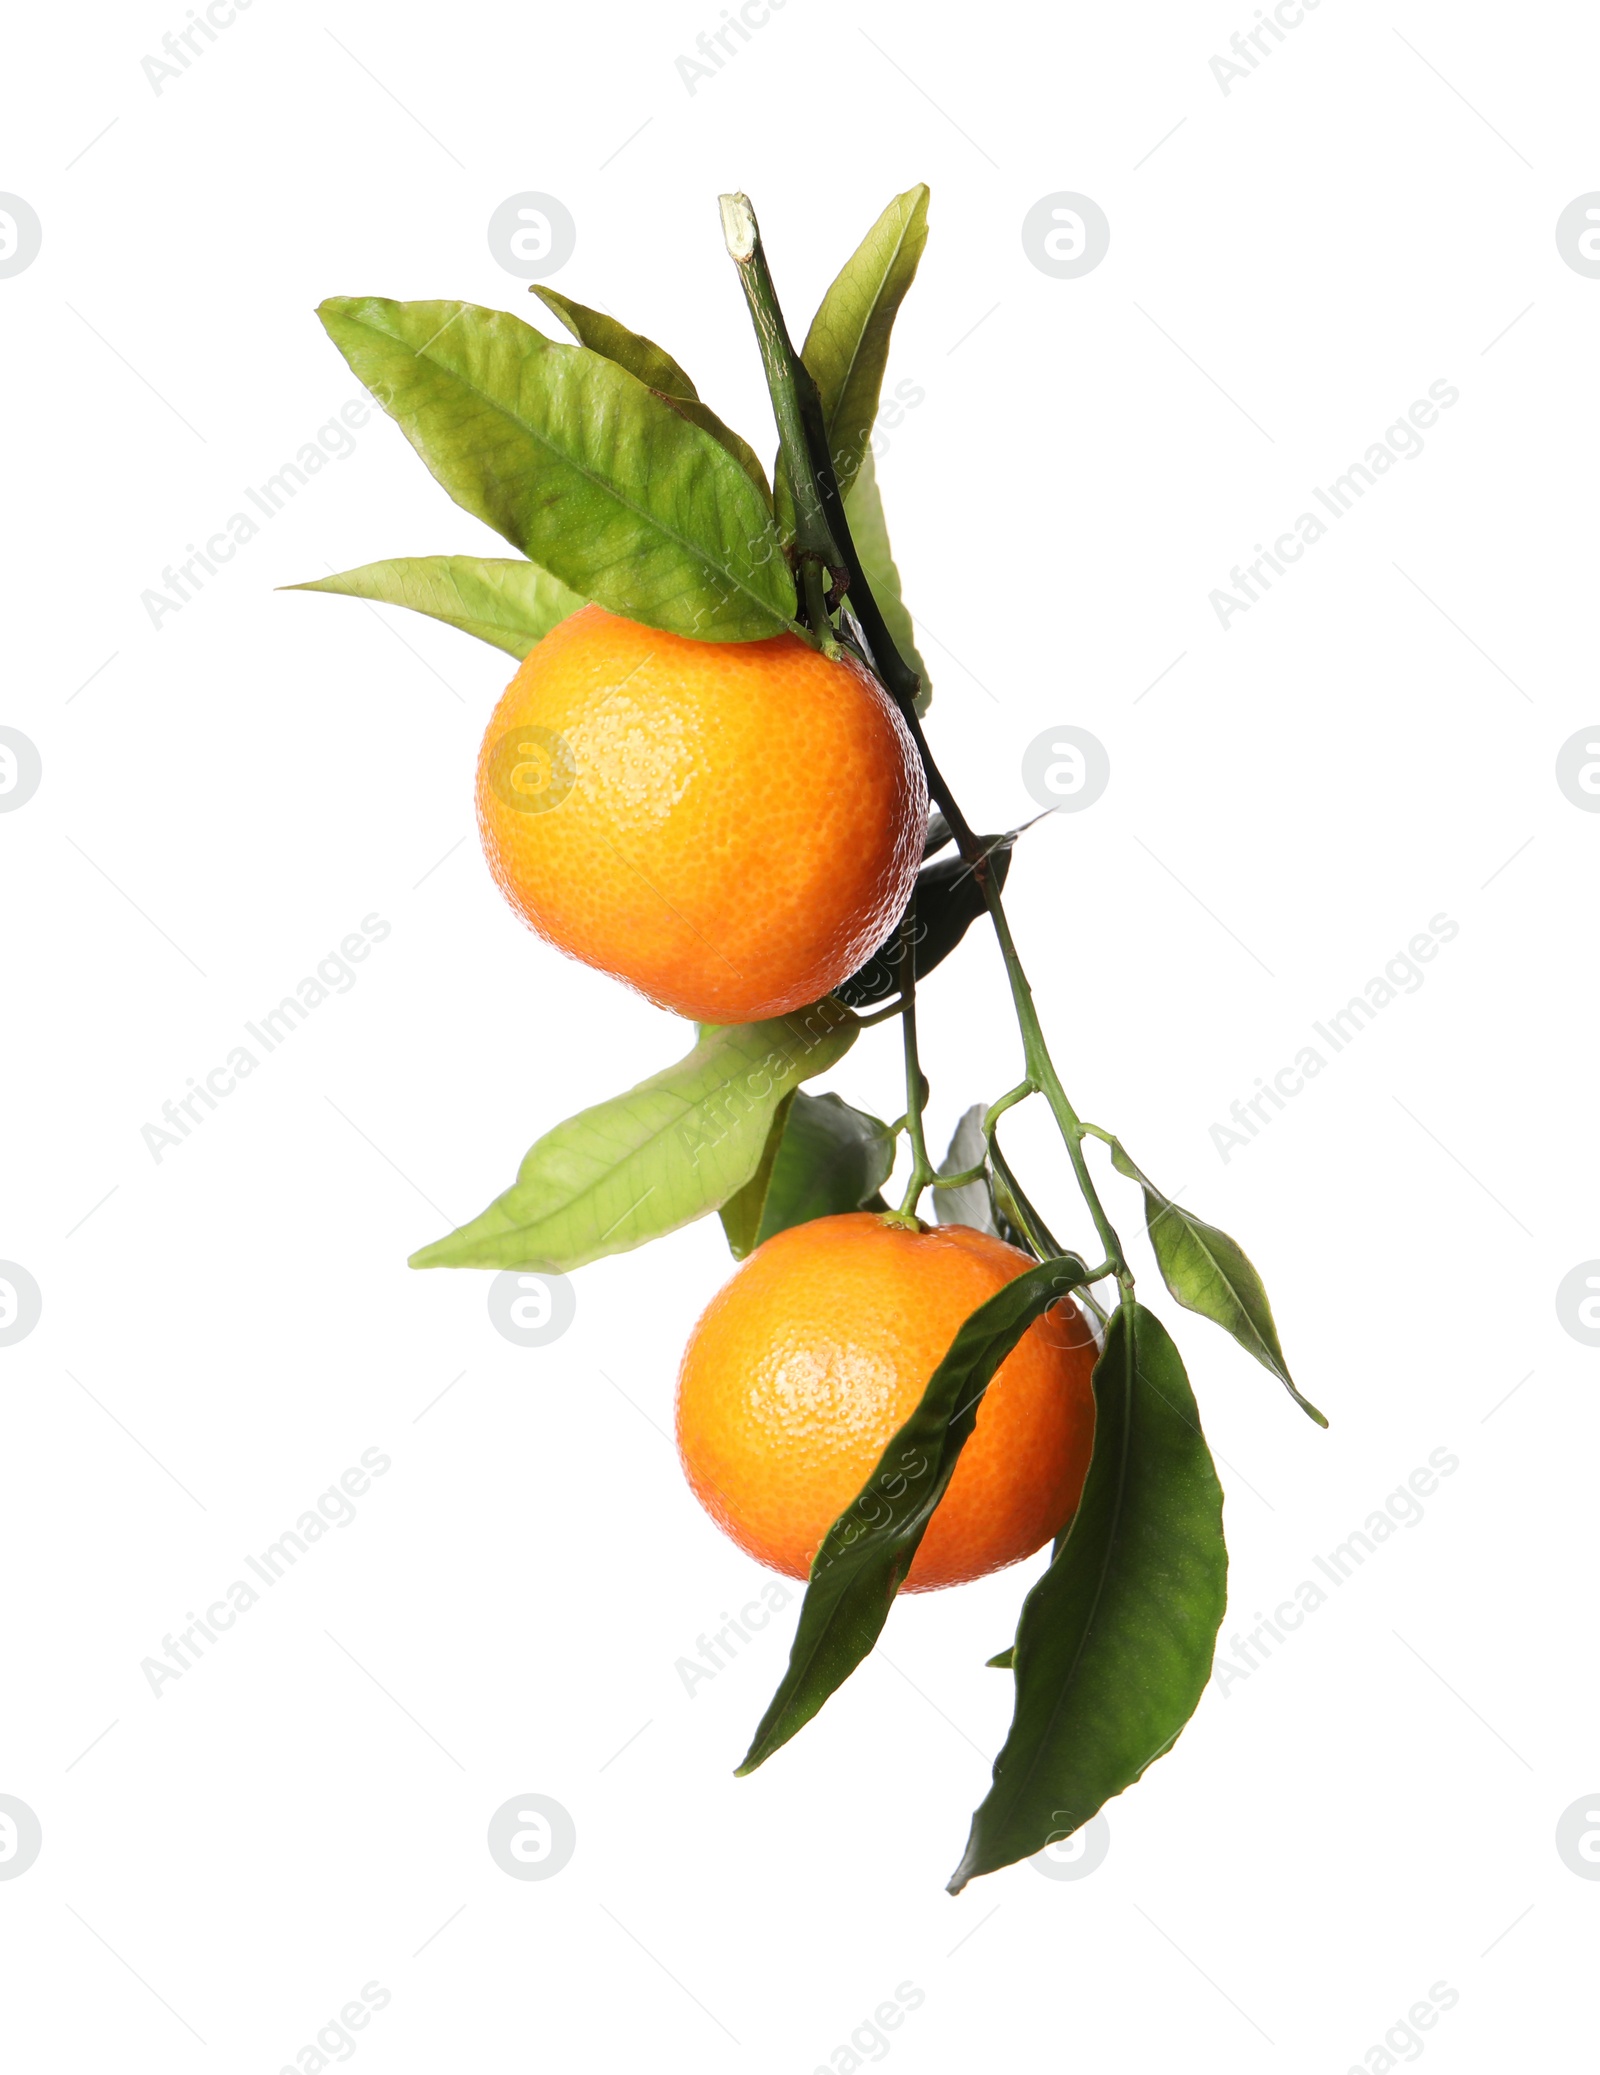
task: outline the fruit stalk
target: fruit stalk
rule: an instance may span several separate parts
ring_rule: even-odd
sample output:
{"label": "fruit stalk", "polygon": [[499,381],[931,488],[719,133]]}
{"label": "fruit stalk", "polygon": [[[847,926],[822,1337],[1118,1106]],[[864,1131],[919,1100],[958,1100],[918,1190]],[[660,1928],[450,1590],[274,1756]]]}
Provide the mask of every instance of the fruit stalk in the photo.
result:
{"label": "fruit stalk", "polygon": [[1026,1076],[1035,1091],[1043,1093],[1058,1124],[1076,1178],[1108,1260],[1113,1264],[1124,1297],[1132,1292],[1133,1278],[1122,1252],[1120,1240],[1101,1203],[1083,1152],[1084,1127],[1059,1080],[1039,1021],[1030,986],[1014,944],[998,889],[985,873],[981,885],[1004,960],[1023,1044]]}
{"label": "fruit stalk", "polygon": [[897,1217],[918,1230],[917,1206],[934,1173],[926,1149],[923,1120],[928,1090],[920,1068],[916,1020],[916,897],[914,892],[900,924],[900,956],[903,994],[901,1010],[906,1086],[906,1126],[912,1152],[912,1169]]}
{"label": "fruit stalk", "polygon": [[[1097,1234],[1125,1297],[1134,1287],[1120,1241],[1102,1205],[1082,1149],[1085,1130],[1055,1070],[988,861],[989,850],[971,828],[931,752],[915,705],[920,679],[899,654],[872,593],[854,545],[832,463],[816,382],[793,346],[772,279],[753,207],[743,193],[720,197],[725,240],[738,269],[760,348],[796,510],[796,551],[803,562],[824,561],[844,579],[844,601],[863,633],[875,670],[901,712],[923,763],[930,794],[944,813],[962,857],[976,875],[1002,952],[1023,1045],[1026,1091],[1042,1093],[1051,1108]],[[914,1048],[913,974],[907,984],[906,1019]],[[920,1105],[908,1089],[908,1112],[920,1134]]]}

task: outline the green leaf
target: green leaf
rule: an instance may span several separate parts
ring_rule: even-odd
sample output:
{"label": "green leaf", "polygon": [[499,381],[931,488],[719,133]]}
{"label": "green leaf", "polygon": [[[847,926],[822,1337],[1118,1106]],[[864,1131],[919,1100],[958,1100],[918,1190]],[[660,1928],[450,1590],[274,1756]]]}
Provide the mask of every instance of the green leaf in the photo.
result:
{"label": "green leaf", "polygon": [[588,602],[531,561],[460,556],[431,556],[380,561],[322,579],[281,588],[343,595],[407,608],[442,621],[521,659],[556,624]]}
{"label": "green leaf", "polygon": [[770,510],[772,495],[762,463],[750,446],[701,401],[692,380],[673,358],[653,342],[605,314],[588,308],[537,283],[531,289],[581,343],[620,365],[653,390],[681,416],[705,430],[736,459],[760,491]]}
{"label": "green leaf", "polygon": [[975,1814],[965,1856],[948,1886],[957,1894],[971,1878],[1020,1860],[1078,1829],[1170,1746],[1193,1713],[1208,1679],[1227,1592],[1222,1496],[1179,1353],[1155,1316],[1132,1299],[1115,1313],[1094,1376],[1096,1427],[1092,1460],[1077,1513],[1054,1559],[1024,1603],[1015,1648],[1014,1721],[994,1768],[994,1785]]}
{"label": "green leaf", "polygon": [[868,447],[845,499],[845,514],[866,581],[878,605],[896,649],[921,680],[914,704],[919,715],[927,712],[932,696],[931,677],[916,646],[913,620],[903,601],[901,581],[891,550],[885,515],[876,477],[874,457]]}
{"label": "green leaf", "polygon": [[818,385],[834,474],[841,492],[848,491],[860,465],[876,417],[894,317],[914,278],[927,236],[928,187],[920,184],[893,199],[825,293],[805,339],[801,357]]}
{"label": "green leaf", "polygon": [[989,1659],[985,1661],[985,1668],[1014,1669],[1015,1659],[1015,1645],[1006,1648]]}
{"label": "green leaf", "polygon": [[[912,620],[904,604],[869,447],[870,432],[876,419],[894,318],[916,272],[927,237],[928,188],[920,183],[891,202],[826,292],[807,334],[801,358],[817,383],[829,454],[863,572],[898,651],[921,678],[916,710],[925,712],[931,697],[930,676],[916,648]],[[792,534],[794,507],[785,469],[779,465],[776,500],[780,523]]]}
{"label": "green leaf", "polygon": [[814,1559],[788,1667],[738,1773],[750,1773],[808,1722],[872,1649],[973,1427],[984,1392],[994,1374],[1034,1321],[1088,1277],[1082,1261],[1068,1254],[1041,1264],[1013,1280],[969,1316],[931,1378],[916,1409],[891,1439],[862,1491],[830,1527]]}
{"label": "green leaf", "polygon": [[[957,855],[940,858],[920,870],[916,883],[915,962],[919,984],[951,954],[973,922],[987,910],[975,872]],[[898,990],[899,935],[891,934],[880,951],[836,990],[839,998],[858,1010],[886,1000]],[[981,838],[989,852],[996,887],[1003,888],[1010,868],[1013,835]]]}
{"label": "green leaf", "polygon": [[317,313],[358,377],[373,391],[450,495],[574,592],[646,624],[698,639],[741,640],[774,636],[793,620],[796,596],[769,511],[746,472],[709,433],[690,423],[626,369],[586,347],[555,344],[513,316],[457,302],[402,303],[380,298],[332,298]]}
{"label": "green leaf", "polygon": [[749,1182],[761,1163],[775,1109],[798,1084],[831,1066],[846,1053],[859,1028],[855,1017],[830,998],[808,1009],[765,1022],[708,1029],[686,1057],[620,1096],[579,1113],[541,1138],[524,1157],[516,1182],[475,1219],[413,1255],[410,1265],[560,1271],[636,1247],[722,1206]]}
{"label": "green leaf", "polygon": [[1132,1161],[1119,1141],[1111,1140],[1112,1166],[1143,1189],[1148,1232],[1167,1288],[1180,1304],[1220,1325],[1279,1380],[1297,1404],[1321,1427],[1329,1425],[1325,1415],[1300,1394],[1292,1379],[1282,1351],[1266,1291],[1257,1270],[1235,1240],[1165,1197]]}
{"label": "green leaf", "polygon": [[647,386],[663,394],[698,401],[698,391],[687,373],[663,348],[604,313],[593,310],[541,284],[532,284],[531,291],[567,328],[579,342],[625,368]]}
{"label": "green leaf", "polygon": [[[941,1225],[961,1225],[999,1236],[986,1175],[951,1190],[933,1187],[934,1216]],[[987,1160],[987,1143],[983,1128],[986,1106],[980,1103],[969,1107],[960,1117],[947,1152],[938,1169],[937,1175],[963,1173]]]}
{"label": "green leaf", "polygon": [[762,1217],[787,1120],[798,1091],[793,1091],[782,1099],[773,1115],[757,1170],[750,1180],[720,1208],[719,1215],[731,1253],[736,1260],[744,1260],[760,1241]]}
{"label": "green leaf", "polygon": [[883,1206],[879,1193],[894,1165],[895,1139],[887,1124],[848,1105],[833,1092],[816,1097],[798,1091],[778,1107],[758,1172],[739,1194],[722,1207],[721,1218],[733,1255],[739,1260],[778,1231],[820,1217]]}
{"label": "green leaf", "polygon": [[983,1129],[986,1107],[978,1103],[962,1114],[938,1174],[964,1173],[983,1161],[984,1175],[953,1190],[942,1189],[935,1180],[933,1198],[936,1220],[943,1225],[965,1225],[991,1234],[1037,1259],[1039,1252],[1028,1240],[1022,1217],[1007,1188],[1002,1160],[997,1163]]}
{"label": "green leaf", "polygon": [[[1013,1192],[1013,1179],[996,1135],[990,1147],[989,1180],[992,1207],[998,1236],[1022,1251],[1035,1254],[1040,1251],[1028,1237],[1029,1223]],[[1039,1230],[1036,1213],[1034,1229]]]}
{"label": "green leaf", "polygon": [[953,842],[953,833],[943,812],[936,807],[931,807],[924,841],[923,861],[930,859]]}
{"label": "green leaf", "polygon": [[816,1218],[860,1210],[868,1205],[887,1181],[894,1164],[895,1139],[886,1123],[847,1104],[835,1093],[813,1097],[800,1092],[789,1115],[758,1232],[762,1242],[788,1227]]}

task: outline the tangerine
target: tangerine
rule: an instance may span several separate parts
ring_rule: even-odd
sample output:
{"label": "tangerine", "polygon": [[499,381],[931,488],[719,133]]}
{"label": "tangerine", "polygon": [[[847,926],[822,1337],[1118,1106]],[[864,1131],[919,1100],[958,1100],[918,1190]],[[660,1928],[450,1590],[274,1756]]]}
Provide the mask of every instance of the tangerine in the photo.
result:
{"label": "tangerine", "polygon": [[[1029,1257],[991,1234],[958,1225],[911,1230],[876,1213],[856,1212],[804,1222],[773,1235],[740,1267],[698,1320],[681,1361],[677,1401],[677,1444],[691,1488],[718,1525],[759,1563],[803,1579],[829,1526],[857,1496],[971,1311],[1033,1265]],[[1090,1458],[1095,1417],[1091,1377],[1098,1350],[1084,1314],[1066,1297],[1033,1324],[991,1380],[946,1492],[929,1523],[902,1589],[919,1590],[966,1582],[1030,1556],[1061,1530],[1075,1512]]]}
{"label": "tangerine", "polygon": [[789,633],[753,642],[702,642],[652,629],[590,604],[557,625],[530,651],[495,709],[480,754],[476,800],[484,852],[506,899],[536,932],[565,953],[623,979],[655,1002],[693,1020],[726,1024],[778,1016],[822,998],[870,958],[899,920],[920,864],[927,809],[926,778],[905,721],[875,677],[851,655],[829,658]]}

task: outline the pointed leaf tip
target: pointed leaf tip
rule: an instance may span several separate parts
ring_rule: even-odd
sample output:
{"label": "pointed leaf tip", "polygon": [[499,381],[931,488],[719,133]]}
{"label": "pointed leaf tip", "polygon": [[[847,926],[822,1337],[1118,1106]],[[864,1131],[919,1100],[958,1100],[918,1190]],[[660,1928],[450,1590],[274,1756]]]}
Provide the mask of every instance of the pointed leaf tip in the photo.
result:
{"label": "pointed leaf tip", "polygon": [[[862,1491],[830,1527],[814,1559],[786,1672],[754,1736],[743,1770],[754,1770],[803,1728],[872,1650],[975,1423],[986,1388],[1003,1361],[1039,1317],[1087,1279],[1082,1261],[1068,1254],[1043,1262],[1014,1279],[967,1317],[927,1385],[917,1407],[889,1441]],[[910,1476],[905,1467],[914,1461],[921,1466]]]}
{"label": "pointed leaf tip", "polygon": [[1139,1184],[1144,1194],[1147,1229],[1166,1286],[1178,1303],[1218,1324],[1279,1380],[1296,1404],[1321,1428],[1328,1428],[1328,1418],[1301,1393],[1290,1375],[1262,1278],[1238,1242],[1167,1197],[1150,1181],[1115,1138],[1111,1140],[1111,1159],[1117,1172]]}
{"label": "pointed leaf tip", "polygon": [[449,495],[570,589],[627,617],[699,640],[751,640],[780,634],[793,617],[796,596],[787,563],[773,551],[771,515],[760,486],[742,462],[688,414],[699,408],[684,398],[680,409],[602,353],[550,341],[518,317],[455,301],[403,302],[372,297],[330,299],[317,313],[354,372],[383,405]]}
{"label": "pointed leaf tip", "polygon": [[1133,1299],[1115,1312],[1093,1379],[1096,1413],[1093,1455],[1076,1515],[1024,1605],[1016,1636],[1014,1718],[949,1891],[958,1894],[971,1878],[1017,1862],[1085,1823],[1172,1746],[1204,1694],[1227,1596],[1221,1492],[1181,1359],[1160,1322]]}
{"label": "pointed leaf tip", "polygon": [[563,1271],[640,1246],[722,1206],[751,1180],[763,1156],[775,1107],[801,1082],[825,1070],[845,1054],[860,1027],[853,1015],[830,998],[805,1011],[759,1023],[706,1029],[690,1054],[626,1092],[566,1120],[540,1138],[524,1157],[515,1182],[473,1220],[411,1255],[410,1266]]}

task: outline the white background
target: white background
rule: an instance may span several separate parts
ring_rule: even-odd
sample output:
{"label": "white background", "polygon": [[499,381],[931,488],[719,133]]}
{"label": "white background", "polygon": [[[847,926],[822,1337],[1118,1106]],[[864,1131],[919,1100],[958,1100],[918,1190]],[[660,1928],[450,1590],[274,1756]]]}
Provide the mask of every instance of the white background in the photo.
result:
{"label": "white background", "polygon": [[[1600,716],[1592,644],[1598,282],[1561,262],[1555,218],[1600,181],[1592,106],[1600,30],[1583,8],[1323,4],[1225,96],[1209,66],[1252,7],[951,11],[793,0],[692,95],[674,65],[721,8],[254,4],[157,94],[140,67],[185,8],[26,9],[9,28],[0,183],[39,212],[43,252],[1,288],[8,460],[5,721],[38,744],[44,783],[0,828],[10,989],[1,1252],[38,1278],[42,1323],[0,1356],[6,1635],[0,1786],[39,1813],[45,1849],[0,1895],[7,2061],[36,2070],[315,2068],[303,2047],[370,1980],[392,1997],[355,2043],[376,2069],[850,2069],[850,2033],[907,1981],[926,1999],[883,2044],[906,2071],[1029,2063],[1142,2071],[1384,2068],[1383,2034],[1438,1982],[1460,1998],[1421,2042],[1439,2070],[1588,2066],[1580,1997],[1600,1895],[1556,1854],[1557,1817],[1595,1789],[1591,1525],[1598,1355],[1561,1330],[1555,1286],[1600,1249],[1593,1205],[1593,818],[1556,789],[1557,749]],[[539,1131],[676,1056],[680,1026],[527,936],[493,890],[471,829],[472,763],[507,660],[433,623],[273,587],[391,554],[504,550],[439,491],[391,424],[373,423],[159,632],[140,598],[357,393],[311,312],[327,293],[458,296],[537,315],[484,238],[495,205],[528,188],[558,195],[579,229],[557,285],[661,339],[763,450],[771,424],[714,197],[751,192],[796,329],[882,204],[918,178],[933,184],[932,236],[889,371],[925,390],[879,462],[899,559],[936,681],[933,744],[980,827],[1023,819],[1022,751],[1054,724],[1088,727],[1110,750],[1105,799],[1030,834],[1011,878],[1013,920],[1068,1087],[1155,1177],[1251,1248],[1324,1435],[1205,1321],[1175,1319],[1228,1493],[1232,1637],[1285,1597],[1437,1448],[1460,1469],[1266,1665],[1206,1699],[1175,1751],[1111,1809],[1108,1860],[1077,1882],[1019,1867],[944,1895],[1010,1709],[999,1649],[1033,1567],[897,1607],[880,1653],[758,1777],[731,1776],[782,1665],[795,1604],[691,1700],[674,1665],[762,1580],[694,1505],[664,1435],[682,1338],[730,1266],[715,1221],[579,1274],[576,1324],[539,1354],[494,1333],[480,1275],[408,1272],[406,1252],[487,1203]],[[924,1001],[934,1136],[1016,1077],[993,947],[976,933]],[[157,1700],[139,1666],[370,1447],[393,1467],[284,1582]],[[1460,402],[1266,598],[1223,630],[1207,597],[1442,378]],[[159,1164],[140,1132],[371,912],[393,929],[338,995]],[[1460,932],[1402,998],[1227,1162],[1210,1130],[1438,913]],[[1092,195],[1112,223],[1109,258],[1081,280],[1050,279],[1022,251],[1024,212],[1060,189]],[[530,1791],[571,1810],[579,1844],[558,1878],[511,1881],[484,1847],[489,1815]],[[1065,1239],[1082,1233],[1045,1120],[1013,1119],[1011,1153]],[[893,1116],[899,1052],[890,1029],[863,1041],[830,1085]]]}

